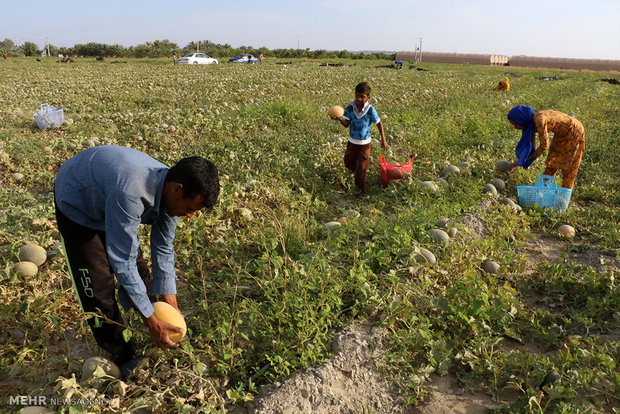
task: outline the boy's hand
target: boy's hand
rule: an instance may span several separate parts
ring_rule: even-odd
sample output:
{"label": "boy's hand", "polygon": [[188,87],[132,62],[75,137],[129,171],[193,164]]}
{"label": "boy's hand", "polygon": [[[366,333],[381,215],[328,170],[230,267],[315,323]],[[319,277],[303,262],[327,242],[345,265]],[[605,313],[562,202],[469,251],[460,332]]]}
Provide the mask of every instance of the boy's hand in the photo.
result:
{"label": "boy's hand", "polygon": [[388,145],[387,141],[383,140],[382,142],[382,146],[385,150],[389,149],[389,145]]}

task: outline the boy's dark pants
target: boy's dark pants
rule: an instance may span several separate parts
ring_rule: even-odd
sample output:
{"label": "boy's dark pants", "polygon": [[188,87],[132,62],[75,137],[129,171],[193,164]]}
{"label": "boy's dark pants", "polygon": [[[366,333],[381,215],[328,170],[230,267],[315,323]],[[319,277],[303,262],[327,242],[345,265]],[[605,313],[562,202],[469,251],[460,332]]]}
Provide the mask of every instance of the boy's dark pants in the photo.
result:
{"label": "boy's dark pants", "polygon": [[[66,256],[68,269],[81,306],[84,312],[102,312],[107,318],[120,324],[124,324],[115,296],[115,287],[114,274],[108,260],[106,249],[106,237],[105,232],[91,229],[80,225],[67,218],[56,206],[56,217]],[[96,342],[104,349],[110,353],[117,366],[134,357],[134,348],[132,343],[124,340],[122,333],[124,329],[122,326],[112,323],[103,322],[99,327],[95,327],[95,318],[89,318],[88,322]],[[151,293],[152,281],[150,270],[139,248],[137,262],[139,273],[147,288],[147,292]],[[149,296],[150,300],[154,302],[154,297]]]}
{"label": "boy's dark pants", "polygon": [[355,183],[361,192],[365,192],[366,179],[367,171],[369,167],[370,158],[371,144],[357,145],[347,141],[347,145],[344,157],[344,163],[346,168],[355,173]]}

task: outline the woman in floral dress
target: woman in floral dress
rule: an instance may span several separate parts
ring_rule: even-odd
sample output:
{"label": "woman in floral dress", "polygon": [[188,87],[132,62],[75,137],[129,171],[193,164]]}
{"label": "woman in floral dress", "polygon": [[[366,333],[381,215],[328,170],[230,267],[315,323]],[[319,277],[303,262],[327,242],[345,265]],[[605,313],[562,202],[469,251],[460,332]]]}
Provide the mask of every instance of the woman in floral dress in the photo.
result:
{"label": "woman in floral dress", "polygon": [[[543,110],[535,113],[532,107],[521,105],[517,105],[508,114],[508,119],[515,128],[523,130],[522,136],[516,148],[517,161],[512,164],[513,168],[517,166],[528,168],[531,163],[548,149],[546,167],[543,174],[553,176],[558,170],[562,170],[562,187],[572,189],[585,149],[585,133],[583,125],[573,117],[558,111],[550,110]],[[535,149],[536,142],[535,137],[536,132],[539,137],[540,145]],[[553,132],[553,138],[549,144],[549,132]]]}

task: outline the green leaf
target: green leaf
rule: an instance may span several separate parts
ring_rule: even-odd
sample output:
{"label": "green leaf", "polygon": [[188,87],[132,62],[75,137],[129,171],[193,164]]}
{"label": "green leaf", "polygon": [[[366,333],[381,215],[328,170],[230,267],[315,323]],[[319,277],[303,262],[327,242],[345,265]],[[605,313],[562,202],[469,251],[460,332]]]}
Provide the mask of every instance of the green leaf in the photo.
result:
{"label": "green leaf", "polygon": [[122,333],[123,337],[125,341],[125,342],[129,342],[132,336],[132,331],[129,329],[124,329]]}

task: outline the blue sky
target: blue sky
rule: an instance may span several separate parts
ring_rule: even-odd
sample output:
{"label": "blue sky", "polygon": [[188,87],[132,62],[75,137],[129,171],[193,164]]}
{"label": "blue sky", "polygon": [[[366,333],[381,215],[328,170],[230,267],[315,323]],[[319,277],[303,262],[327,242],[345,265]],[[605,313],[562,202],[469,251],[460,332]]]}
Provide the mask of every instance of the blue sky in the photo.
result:
{"label": "blue sky", "polygon": [[158,39],[168,39],[182,46],[194,40],[205,40],[239,46],[278,48],[302,48],[336,50],[411,50],[421,37],[423,50],[438,52],[479,53],[587,58],[620,59],[620,0],[523,0],[519,1],[487,0],[340,0],[336,1],[272,0],[229,0],[209,1],[187,0],[168,1],[156,0],[54,0],[3,0],[0,4],[3,17],[0,26],[0,39],[9,38],[20,43],[31,40],[42,48],[47,37],[54,46],[72,46],[78,43],[95,42],[130,46]]}

